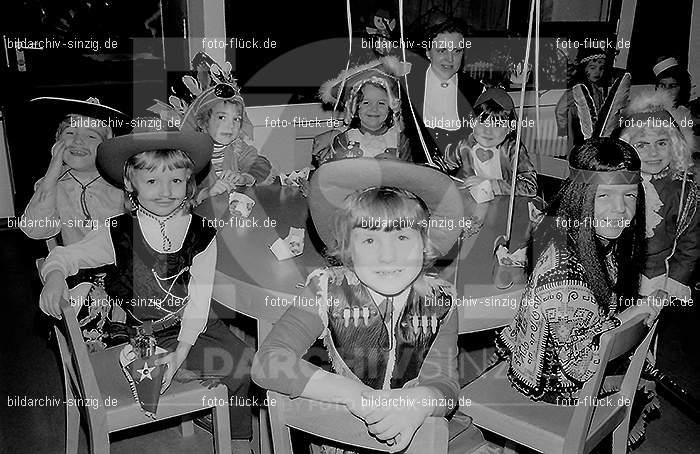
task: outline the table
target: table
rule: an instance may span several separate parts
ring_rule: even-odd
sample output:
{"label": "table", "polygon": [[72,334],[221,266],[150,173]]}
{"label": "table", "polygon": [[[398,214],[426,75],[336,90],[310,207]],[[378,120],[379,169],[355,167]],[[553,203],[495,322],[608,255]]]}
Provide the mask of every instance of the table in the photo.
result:
{"label": "table", "polygon": [[[215,197],[195,210],[217,227],[218,262],[212,297],[220,303],[257,321],[259,341],[263,339],[291,303],[294,296],[300,294],[307,275],[313,270],[328,263],[316,250],[309,235],[310,224],[306,200],[298,188],[273,185],[246,189],[241,191],[257,201],[248,219],[231,217],[228,210],[228,199],[226,195]],[[465,210],[467,219],[473,218],[483,221],[483,227],[476,235],[462,239],[443,262],[450,262],[440,269],[441,276],[455,283],[458,291],[459,333],[477,332],[505,325],[512,319],[524,286],[521,277],[509,289],[499,289],[494,284],[495,271],[493,249],[495,239],[506,231],[508,197],[502,196],[483,204],[477,205],[465,191]],[[268,248],[277,238],[285,238],[291,226],[306,229],[304,255],[279,262]],[[527,204],[530,198],[516,197],[511,250],[524,243],[529,218]]]}

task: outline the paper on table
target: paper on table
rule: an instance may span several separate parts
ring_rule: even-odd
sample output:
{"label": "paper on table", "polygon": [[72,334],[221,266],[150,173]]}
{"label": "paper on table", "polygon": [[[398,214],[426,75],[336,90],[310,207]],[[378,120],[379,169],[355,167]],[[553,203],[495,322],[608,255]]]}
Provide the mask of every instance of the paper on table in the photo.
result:
{"label": "paper on table", "polygon": [[285,239],[278,238],[270,247],[270,249],[279,261],[283,260],[301,255],[303,253],[304,245],[304,238],[305,230],[301,228],[290,227],[290,231],[288,235]]}
{"label": "paper on table", "polygon": [[472,196],[477,203],[484,203],[494,199],[494,193],[490,181],[486,180],[477,185],[470,188],[470,192]]}
{"label": "paper on table", "polygon": [[247,218],[250,214],[256,202],[251,198],[244,194],[233,191],[229,195],[229,210],[231,215],[235,215]]}
{"label": "paper on table", "polygon": [[299,170],[295,170],[289,173],[280,173],[280,179],[281,185],[286,186],[300,186],[297,180],[299,179],[308,180],[310,172],[310,167],[305,167]]}
{"label": "paper on table", "polygon": [[521,267],[525,267],[526,261],[526,248],[521,248],[517,250],[511,254],[505,246],[502,245],[497,248],[496,252],[496,256],[500,265],[506,266]]}

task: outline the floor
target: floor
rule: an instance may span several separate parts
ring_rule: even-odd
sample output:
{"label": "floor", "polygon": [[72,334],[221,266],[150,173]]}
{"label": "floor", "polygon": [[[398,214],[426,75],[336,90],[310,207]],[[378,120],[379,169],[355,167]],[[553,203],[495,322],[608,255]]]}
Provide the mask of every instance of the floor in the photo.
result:
{"label": "floor", "polygon": [[[0,230],[0,285],[4,295],[4,313],[0,323],[0,386],[3,403],[0,413],[0,453],[61,453],[64,448],[64,414],[62,381],[54,348],[46,341],[47,320],[38,309],[39,282],[35,270],[34,260],[46,254],[43,243],[29,240],[18,230]],[[672,376],[696,396],[700,396],[700,357],[697,353],[697,340],[694,336],[700,321],[700,308],[694,307],[666,312],[660,328],[659,361],[661,369]],[[678,403],[663,398],[662,416],[650,425],[646,442],[635,452],[642,454],[682,454],[700,452],[700,425],[681,410]],[[123,434],[132,438],[117,437],[113,439],[113,453],[144,452],[151,454],[176,452],[201,453],[212,453],[212,438],[196,426],[194,436],[182,439],[176,427],[163,427],[158,432],[133,438],[134,433]],[[22,397],[45,398],[45,406],[16,406],[17,399]]]}

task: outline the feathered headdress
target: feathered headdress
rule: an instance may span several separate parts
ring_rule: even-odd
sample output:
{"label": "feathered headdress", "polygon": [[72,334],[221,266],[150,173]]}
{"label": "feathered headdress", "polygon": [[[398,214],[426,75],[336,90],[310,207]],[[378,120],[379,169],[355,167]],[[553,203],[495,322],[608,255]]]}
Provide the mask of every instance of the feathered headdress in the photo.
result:
{"label": "feathered headdress", "polygon": [[146,109],[157,114],[164,120],[172,120],[174,124],[180,124],[180,130],[189,131],[199,131],[200,128],[196,121],[197,114],[218,101],[225,100],[231,100],[241,105],[242,111],[241,133],[249,140],[253,140],[253,126],[245,111],[245,103],[235,79],[232,75],[232,66],[228,61],[222,67],[210,56],[204,52],[198,52],[192,60],[192,66],[196,73],[196,78],[190,75],[183,76],[182,81],[194,100],[190,104],[181,97],[171,95],[168,100],[169,104],[154,99],[156,104]]}
{"label": "feathered headdress", "polygon": [[595,104],[592,96],[588,88],[585,84],[578,84],[572,88],[574,100],[580,121],[581,126],[581,130],[585,139],[600,137],[609,137],[618,126],[622,110],[627,104],[631,82],[631,77],[629,73],[625,73],[614,81],[604,102],[599,112],[595,107]]}
{"label": "feathered headdress", "polygon": [[350,123],[357,109],[357,94],[366,83],[376,84],[384,88],[389,98],[389,105],[397,119],[400,114],[400,94],[398,78],[410,73],[410,63],[403,63],[393,56],[387,56],[371,62],[342,71],[337,77],[324,83],[319,90],[319,96],[324,103],[337,103],[343,105],[345,116],[344,120],[346,124]]}

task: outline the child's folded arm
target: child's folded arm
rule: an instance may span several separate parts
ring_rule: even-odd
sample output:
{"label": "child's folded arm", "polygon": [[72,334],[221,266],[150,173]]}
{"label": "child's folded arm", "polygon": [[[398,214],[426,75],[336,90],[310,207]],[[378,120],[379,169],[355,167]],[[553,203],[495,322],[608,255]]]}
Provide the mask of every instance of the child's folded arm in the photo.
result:
{"label": "child's folded arm", "polygon": [[41,220],[50,222],[22,224],[19,228],[29,237],[35,239],[45,239],[50,238],[60,233],[60,220],[57,209],[57,189],[56,184],[44,184],[46,178],[41,178],[35,185],[35,191],[21,218],[31,221]]}
{"label": "child's folded arm", "polygon": [[450,413],[457,404],[459,390],[458,377],[458,353],[457,344],[458,324],[457,311],[454,307],[443,322],[436,338],[424,360],[418,379],[418,385],[430,388],[445,399],[435,406],[432,416],[444,416]]}
{"label": "child's folded arm", "polygon": [[301,395],[311,377],[321,369],[302,359],[303,356],[324,330],[323,322],[318,314],[306,309],[293,306],[287,309],[263,342],[255,356],[252,367],[251,374],[252,379],[261,387],[296,397]]}
{"label": "child's folded arm", "polygon": [[254,146],[244,143],[239,150],[238,168],[242,173],[246,173],[251,175],[259,185],[270,184],[274,176],[272,173],[272,166],[268,159],[258,154],[257,150]]}
{"label": "child's folded arm", "polygon": [[99,228],[101,229],[91,231],[80,241],[67,246],[60,246],[52,249],[45,261],[41,271],[41,274],[44,280],[51,271],[58,270],[62,272],[64,276],[71,276],[77,273],[79,269],[90,268],[94,268],[116,262],[110,234],[110,229],[106,228]]}
{"label": "child's folded arm", "polygon": [[205,329],[208,318],[216,265],[217,251],[216,237],[214,237],[205,250],[194,257],[190,269],[190,279],[188,287],[189,300],[185,308],[177,341],[193,345],[199,336]]}
{"label": "child's folded arm", "polygon": [[525,145],[521,144],[518,160],[517,172],[515,190],[517,195],[529,196],[533,197],[537,195],[537,176],[535,168],[530,158],[529,153]]}

